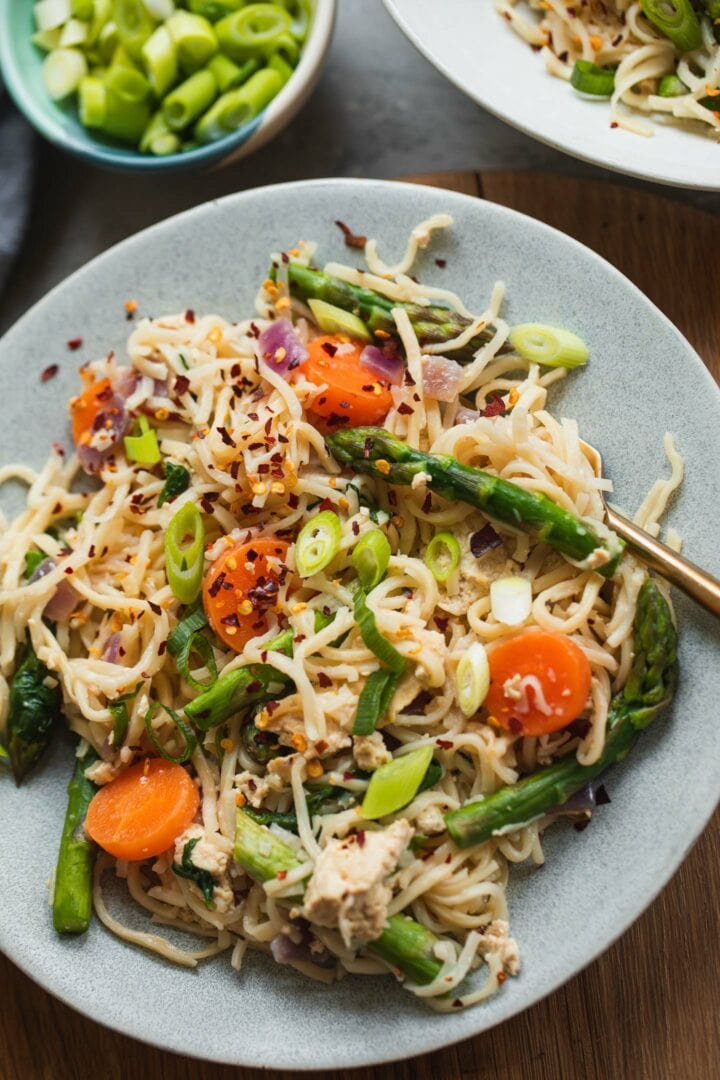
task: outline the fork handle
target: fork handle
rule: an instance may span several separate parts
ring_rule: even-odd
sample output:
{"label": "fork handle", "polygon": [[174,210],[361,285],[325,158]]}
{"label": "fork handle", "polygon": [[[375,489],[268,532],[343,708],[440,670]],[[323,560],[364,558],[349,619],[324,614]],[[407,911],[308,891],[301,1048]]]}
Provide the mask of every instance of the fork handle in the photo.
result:
{"label": "fork handle", "polygon": [[720,616],[720,581],[658,540],[607,505],[607,523],[627,544],[629,548],[653,570],[681,590],[716,616]]}

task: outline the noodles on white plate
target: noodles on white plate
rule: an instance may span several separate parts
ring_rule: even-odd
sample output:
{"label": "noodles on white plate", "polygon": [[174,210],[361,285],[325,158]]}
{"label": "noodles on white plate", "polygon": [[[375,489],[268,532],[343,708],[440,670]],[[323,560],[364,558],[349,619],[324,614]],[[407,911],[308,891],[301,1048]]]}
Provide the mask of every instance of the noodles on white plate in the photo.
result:
{"label": "noodles on white plate", "polygon": [[[194,815],[170,845],[146,859],[102,853],[95,864],[94,912],[113,933],[187,967],[224,950],[238,970],[249,946],[324,981],[390,971],[440,1011],[470,1005],[490,995],[519,970],[518,946],[509,934],[506,887],[512,863],[543,863],[542,817],[462,849],[448,835],[444,815],[562,757],[592,765],[604,751],[609,702],[625,681],[632,658],[633,619],[645,572],[628,553],[611,580],[520,530],[492,522],[470,504],[434,497],[422,472],[406,487],[340,467],[323,439],[338,418],[317,419],[326,393],[303,360],[284,366],[288,347],[304,355],[319,331],[305,302],[288,294],[288,260],[307,267],[315,251],[308,243],[274,259],[277,273],[259,289],[256,314],[240,322],[195,312],[138,320],[127,342],[127,357],[110,354],[81,368],[86,391],[72,411],[80,457],[98,480],[88,493],[78,455],[55,452],[37,473],[23,465],[3,469],[0,479],[27,485],[26,505],[0,538],[0,720],[9,725],[11,683],[26,639],[61,690],[66,723],[99,755],[86,774],[104,792],[133,765],[159,754],[179,760],[197,791]],[[362,393],[388,402],[383,428],[419,450],[453,457],[539,495],[602,531],[603,492],[608,490],[574,421],[551,414],[548,393],[566,369],[538,366],[510,347],[502,309],[504,285],[495,286],[485,311],[476,314],[448,289],[418,283],[410,275],[416,254],[451,218],[441,214],[414,229],[403,259],[385,263],[369,240],[367,272],[334,263],[326,268],[335,278],[387,298],[396,331],[375,335],[380,343],[393,336],[405,373],[390,386],[368,368]],[[544,631],[571,641],[589,668],[589,690],[573,723],[537,736],[504,726],[484,708],[461,705],[457,666],[474,645],[486,656],[525,631]],[[379,530],[390,548],[385,573],[367,596],[375,629],[402,658],[404,671],[372,734],[352,735],[361,692],[381,664],[358,625],[355,550],[362,538]],[[189,610],[175,596],[165,554],[168,528],[182,507],[199,508],[205,528],[204,599],[211,626],[183,667],[167,641]],[[257,664],[283,689],[205,729],[175,722],[206,684]],[[433,758],[433,782],[412,789],[409,805],[367,820],[360,809],[375,769],[428,746]],[[422,980],[371,948],[387,920],[402,913],[438,937],[430,974]],[[285,853],[285,869],[269,878],[250,874],[233,858],[238,807],[272,823],[265,835]],[[420,344],[407,305],[418,311],[439,303],[462,318],[451,345],[470,353],[462,368],[442,355],[443,344]],[[330,564],[301,577],[297,532],[330,510],[339,530]],[[642,526],[654,533],[683,471],[671,436],[665,445],[673,476],[657,483],[639,511]],[[516,623],[500,621],[490,593],[494,581],[529,582],[527,608]],[[112,869],[147,916],[147,929],[124,925],[102,890]],[[112,426],[119,417],[134,439],[153,431],[165,467],[130,459]],[[459,562],[446,576],[424,556],[437,534],[449,534]],[[256,574],[254,545],[268,554],[253,591],[233,590],[234,551],[245,551],[241,572]],[[287,347],[264,351],[265,332],[285,318]],[[165,927],[195,932],[199,945],[189,950],[162,935]],[[523,694],[543,706],[543,688],[532,680],[513,692],[521,715]],[[339,363],[351,345],[341,334],[327,350],[328,363]],[[158,504],[171,476],[168,462],[188,484]],[[287,630],[287,648],[273,649],[274,639]],[[336,893],[342,864],[347,895]]]}
{"label": "noodles on white plate", "polygon": [[[720,49],[717,20],[712,18],[710,2],[692,6],[691,0],[681,0],[680,9],[687,8],[697,27],[691,51],[678,46],[648,19],[639,0],[496,0],[496,8],[521,38],[541,53],[548,73],[569,82],[576,64],[591,64],[615,74],[607,97],[610,103],[610,125],[644,136],[653,135],[653,124],[640,117],[651,113],[654,122],[670,123],[717,138],[720,131]],[[669,17],[671,5],[667,4],[665,16]]]}

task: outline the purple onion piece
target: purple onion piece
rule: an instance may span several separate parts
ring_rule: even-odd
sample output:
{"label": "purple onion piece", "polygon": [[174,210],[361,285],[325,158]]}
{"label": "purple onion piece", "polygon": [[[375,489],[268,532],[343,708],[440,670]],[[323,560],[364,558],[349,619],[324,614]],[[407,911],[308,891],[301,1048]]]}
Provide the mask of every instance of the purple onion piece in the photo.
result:
{"label": "purple onion piece", "polygon": [[29,585],[44,577],[55,568],[56,564],[52,558],[46,557],[37,567],[29,579],[27,583]]}
{"label": "purple onion piece", "polygon": [[101,659],[109,663],[116,664],[119,658],[119,653],[121,642],[121,636],[119,632],[115,632],[110,635],[106,641],[101,655]]}
{"label": "purple onion piece", "polygon": [[124,400],[130,397],[135,391],[139,377],[138,372],[132,368],[120,368],[117,373],[113,385],[114,392]]}
{"label": "purple onion piece", "polygon": [[311,963],[322,968],[333,968],[336,962],[333,956],[312,933],[309,926],[305,920],[292,920],[291,924],[292,930],[291,934],[282,933],[273,938],[270,945],[273,956],[277,963],[288,964],[295,962],[302,962]]}
{"label": "purple onion piece", "polygon": [[423,387],[426,395],[438,401],[450,403],[457,399],[463,380],[463,368],[456,361],[440,355],[425,357],[423,363]]}
{"label": "purple onion piece", "polygon": [[283,318],[272,323],[261,332],[258,341],[261,356],[270,368],[285,377],[307,359],[308,355],[307,350],[297,335],[291,321]]}
{"label": "purple onion piece", "polygon": [[163,380],[153,379],[153,396],[163,398],[167,398],[169,388],[167,380]]}
{"label": "purple onion piece", "polygon": [[124,398],[117,393],[112,393],[104,403],[94,420],[91,437],[98,445],[78,444],[77,451],[81,465],[85,472],[94,476],[100,472],[109,454],[116,449],[128,427],[129,418],[124,406]]}
{"label": "purple onion piece", "polygon": [[65,622],[75,609],[80,599],[79,595],[67,580],[61,580],[54,593],[45,606],[43,616],[54,622]]}
{"label": "purple onion piece", "polygon": [[364,347],[360,355],[360,364],[376,376],[391,384],[398,385],[402,384],[404,369],[404,363],[402,359],[392,348],[383,348],[371,344]]}
{"label": "purple onion piece", "polygon": [[455,424],[466,424],[475,422],[482,414],[477,410],[470,409],[463,406],[457,410],[455,417]]}
{"label": "purple onion piece", "polygon": [[490,524],[486,524],[483,528],[471,535],[470,540],[470,548],[472,553],[476,558],[480,558],[489,551],[502,544],[501,538]]}
{"label": "purple onion piece", "polygon": [[596,777],[590,781],[563,803],[552,807],[547,811],[547,815],[564,816],[590,816],[596,807],[608,804],[610,799],[600,777]]}

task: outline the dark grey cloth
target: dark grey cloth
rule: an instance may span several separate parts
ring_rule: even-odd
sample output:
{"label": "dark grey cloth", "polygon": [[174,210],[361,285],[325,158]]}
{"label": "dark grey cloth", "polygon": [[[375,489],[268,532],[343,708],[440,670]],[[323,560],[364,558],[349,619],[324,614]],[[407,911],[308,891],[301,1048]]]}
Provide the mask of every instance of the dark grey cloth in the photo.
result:
{"label": "dark grey cloth", "polygon": [[29,212],[32,189],[32,179],[35,154],[35,137],[31,127],[27,124],[14,107],[0,82],[0,294],[2,293],[8,272],[21,244]]}

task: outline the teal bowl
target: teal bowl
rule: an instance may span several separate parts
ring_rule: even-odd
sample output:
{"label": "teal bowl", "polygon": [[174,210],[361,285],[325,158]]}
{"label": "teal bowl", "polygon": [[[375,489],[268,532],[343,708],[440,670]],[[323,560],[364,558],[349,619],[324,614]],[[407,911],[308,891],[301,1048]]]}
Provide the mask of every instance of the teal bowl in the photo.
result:
{"label": "teal bowl", "polygon": [[248,155],[273,138],[297,113],[313,89],[332,38],[336,5],[335,0],[315,0],[313,20],[297,68],[278,95],[260,115],[236,131],[211,144],[180,153],[159,157],[149,155],[85,129],[80,123],[74,102],[56,103],[49,98],[42,80],[43,53],[32,44],[31,37],[34,32],[32,0],[0,0],[0,69],[6,88],[19,109],[38,132],[55,145],[84,160],[105,168],[122,171],[149,172],[186,171],[229,162]]}

